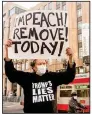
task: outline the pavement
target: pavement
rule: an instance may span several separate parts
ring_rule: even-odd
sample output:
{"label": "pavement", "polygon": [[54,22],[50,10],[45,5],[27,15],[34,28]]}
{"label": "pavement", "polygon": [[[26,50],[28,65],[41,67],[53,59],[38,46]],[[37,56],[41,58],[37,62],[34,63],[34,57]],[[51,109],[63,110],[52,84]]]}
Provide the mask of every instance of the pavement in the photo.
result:
{"label": "pavement", "polygon": [[23,106],[20,105],[20,103],[8,102],[3,102],[3,113],[7,113],[11,114],[12,113],[23,113]]}

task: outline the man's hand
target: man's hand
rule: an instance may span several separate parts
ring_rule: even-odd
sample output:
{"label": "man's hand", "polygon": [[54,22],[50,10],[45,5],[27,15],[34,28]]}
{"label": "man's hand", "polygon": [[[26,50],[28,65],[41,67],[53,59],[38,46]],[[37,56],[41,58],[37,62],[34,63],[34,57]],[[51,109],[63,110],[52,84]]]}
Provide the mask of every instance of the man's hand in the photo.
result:
{"label": "man's hand", "polygon": [[10,40],[7,40],[5,44],[5,48],[7,48],[7,50],[9,46],[10,48],[12,45],[12,40],[8,39]]}
{"label": "man's hand", "polygon": [[66,50],[66,53],[69,58],[69,62],[71,68],[72,66],[73,53],[71,49],[71,48],[68,47]]}
{"label": "man's hand", "polygon": [[68,47],[66,50],[67,57],[68,56],[73,56],[73,54],[71,48]]}
{"label": "man's hand", "polygon": [[85,105],[84,109],[88,109]]}
{"label": "man's hand", "polygon": [[10,39],[6,41],[5,46],[5,59],[6,61],[10,61],[10,59],[8,57],[8,48],[12,46],[12,39],[11,41]]}

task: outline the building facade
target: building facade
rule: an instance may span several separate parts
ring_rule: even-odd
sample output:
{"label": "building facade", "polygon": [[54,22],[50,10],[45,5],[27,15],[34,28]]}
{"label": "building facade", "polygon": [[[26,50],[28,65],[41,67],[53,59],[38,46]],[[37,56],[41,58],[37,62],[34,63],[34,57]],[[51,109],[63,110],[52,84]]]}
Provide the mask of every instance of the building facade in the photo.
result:
{"label": "building facade", "polygon": [[[89,34],[89,2],[41,2],[34,7],[31,8],[26,10],[26,9],[10,2],[8,2],[8,4],[7,2],[3,8],[3,41],[4,41],[10,37],[12,33],[14,19],[16,16],[17,15],[28,10],[28,11],[37,10],[64,10],[68,12],[68,24],[69,32],[68,30],[69,47],[71,47],[74,53],[74,58],[76,62],[77,66],[76,69],[76,73],[79,74],[89,72],[89,54],[88,49],[89,51],[89,46],[87,46],[89,40],[89,36],[88,34],[86,39],[88,39],[84,46],[83,37],[84,30],[87,30],[82,26],[86,26],[88,32],[86,33]],[[21,87],[17,84],[11,84],[7,78],[6,79],[5,72],[3,72],[3,94],[5,95],[9,92],[7,91],[11,91],[15,90],[17,92],[17,96],[21,96]],[[55,60],[50,59],[49,61],[48,59],[48,70],[51,71],[63,71],[66,67],[66,60],[61,60],[53,59]],[[13,60],[15,68],[19,70],[28,71],[32,71],[31,67],[30,66],[30,62],[33,60]],[[84,52],[85,48],[87,50],[86,54],[84,54],[85,50]]]}
{"label": "building facade", "polygon": [[[14,2],[7,2],[3,7],[3,45],[8,38],[9,40],[12,33],[12,31],[14,24],[14,20],[16,16],[17,15],[26,11],[27,9],[18,5],[13,3]],[[4,60],[3,63],[3,95],[8,95],[8,93],[12,91],[15,92],[16,90],[17,96],[20,96],[21,94],[21,87],[17,84],[16,83],[14,84],[11,83],[5,75],[4,64]],[[16,68],[19,70],[23,70],[21,69],[26,70],[26,66],[28,69],[28,65],[27,61],[19,60],[21,61],[17,60],[13,60],[14,62],[15,69]],[[3,50],[3,56],[4,54],[4,48]],[[25,62],[26,61],[26,63],[24,66],[23,62],[24,64]]]}

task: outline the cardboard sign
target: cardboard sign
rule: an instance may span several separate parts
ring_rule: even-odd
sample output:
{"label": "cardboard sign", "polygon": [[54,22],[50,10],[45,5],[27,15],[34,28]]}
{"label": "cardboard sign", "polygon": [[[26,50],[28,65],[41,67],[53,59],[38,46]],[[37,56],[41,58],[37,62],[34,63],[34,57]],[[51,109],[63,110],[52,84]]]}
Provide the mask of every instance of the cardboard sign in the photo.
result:
{"label": "cardboard sign", "polygon": [[43,59],[53,58],[51,59],[61,58],[65,58],[65,51],[68,46],[68,31],[67,20],[68,16],[66,11],[59,11],[47,10],[45,11],[31,11],[24,13],[21,14],[17,16],[15,20],[14,29],[13,29],[11,38],[13,42],[12,48],[9,49],[9,54],[10,58],[21,59],[34,59],[38,58]]}

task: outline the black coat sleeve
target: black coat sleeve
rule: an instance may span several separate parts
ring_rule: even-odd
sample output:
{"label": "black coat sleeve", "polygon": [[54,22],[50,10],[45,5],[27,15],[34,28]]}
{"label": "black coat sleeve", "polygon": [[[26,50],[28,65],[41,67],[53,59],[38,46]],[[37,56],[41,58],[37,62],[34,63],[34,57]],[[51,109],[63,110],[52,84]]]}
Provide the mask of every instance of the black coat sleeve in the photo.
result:
{"label": "black coat sleeve", "polygon": [[27,83],[29,73],[27,72],[20,71],[15,69],[13,64],[12,60],[8,61],[5,61],[5,73],[8,78],[10,82],[15,83],[15,82],[22,86],[25,86],[23,85]]}
{"label": "black coat sleeve", "polygon": [[74,109],[78,109],[78,108],[72,100],[69,101],[69,106]]}
{"label": "black coat sleeve", "polygon": [[68,63],[67,70],[64,72],[55,72],[51,74],[53,74],[52,78],[54,79],[52,79],[57,86],[63,84],[68,84],[73,81],[74,77],[75,79],[76,66],[75,68],[76,64],[74,62],[72,67],[71,69],[68,61]]}
{"label": "black coat sleeve", "polygon": [[85,105],[84,107],[81,103],[78,102],[78,106],[81,108],[85,109]]}

